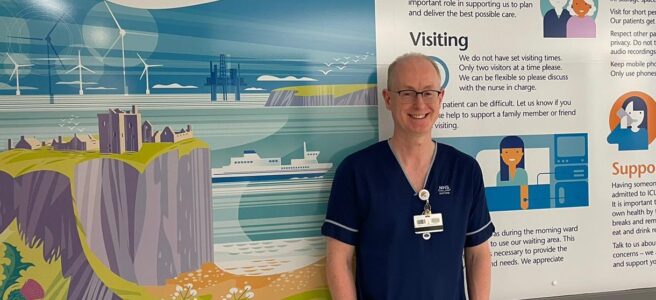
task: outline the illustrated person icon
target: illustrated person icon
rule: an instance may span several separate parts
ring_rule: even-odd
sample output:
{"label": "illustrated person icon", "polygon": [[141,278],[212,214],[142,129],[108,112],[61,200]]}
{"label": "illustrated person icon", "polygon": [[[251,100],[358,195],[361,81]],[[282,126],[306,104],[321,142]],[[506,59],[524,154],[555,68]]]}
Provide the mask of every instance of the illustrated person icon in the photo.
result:
{"label": "illustrated person icon", "polygon": [[596,25],[594,20],[592,17],[596,11],[596,7],[593,0],[573,0],[571,5],[568,9],[572,15],[567,22],[566,33],[568,38],[592,38],[596,37]]}
{"label": "illustrated person icon", "polygon": [[571,16],[570,12],[568,10],[564,9],[567,3],[567,0],[549,0],[550,4],[552,5],[553,9],[548,10],[543,19],[543,25],[544,37],[553,38],[551,37],[562,38],[566,37],[567,24]]}
{"label": "illustrated person icon", "polygon": [[520,186],[520,207],[523,209],[529,209],[528,192],[528,175],[524,168],[525,168],[524,158],[525,156],[525,150],[523,140],[517,136],[506,136],[501,140],[499,148],[500,154],[500,169],[497,175],[497,186]]}
{"label": "illustrated person icon", "polygon": [[648,149],[648,112],[646,103],[641,97],[633,96],[625,100],[621,109],[618,110],[617,115],[620,119],[620,123],[614,128],[607,138],[607,141],[612,144],[618,144],[619,151],[636,150],[644,150]]}

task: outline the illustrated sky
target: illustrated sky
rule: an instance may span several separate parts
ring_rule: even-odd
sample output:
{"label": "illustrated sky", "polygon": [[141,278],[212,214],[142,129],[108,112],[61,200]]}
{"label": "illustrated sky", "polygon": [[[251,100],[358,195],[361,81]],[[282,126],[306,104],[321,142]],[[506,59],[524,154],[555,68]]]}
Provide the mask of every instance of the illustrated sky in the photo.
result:
{"label": "illustrated sky", "polygon": [[[59,0],[2,0],[0,7],[0,95],[14,95],[16,83],[15,65],[10,58],[20,65],[33,65],[18,68],[22,95],[48,95],[48,65],[52,66],[50,78],[54,94],[78,94],[81,75],[85,94],[124,93],[124,77],[129,94],[143,94],[146,83],[143,64],[158,65],[149,68],[149,80],[153,93],[207,93],[206,79],[210,74],[210,62],[218,63],[220,54],[226,55],[227,69],[238,67],[245,83],[242,87],[243,92],[267,92],[279,87],[299,85],[375,83],[375,42],[374,1],[279,1],[225,0],[178,8],[162,9],[145,9],[122,6],[112,2]],[[125,60],[125,78],[123,74],[123,56]],[[74,67],[83,65],[82,73]]]}

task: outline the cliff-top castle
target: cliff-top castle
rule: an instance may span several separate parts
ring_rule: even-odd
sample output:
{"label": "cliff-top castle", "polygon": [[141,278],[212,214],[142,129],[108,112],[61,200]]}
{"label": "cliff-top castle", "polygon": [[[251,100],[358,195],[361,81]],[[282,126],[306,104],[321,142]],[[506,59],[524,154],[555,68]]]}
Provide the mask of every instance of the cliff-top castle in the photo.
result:
{"label": "cliff-top castle", "polygon": [[[91,135],[79,135],[75,134],[70,141],[64,142],[61,136],[49,143],[39,141],[35,138],[22,136],[14,148],[34,150],[44,146],[51,146],[56,150],[91,151],[98,150],[102,153],[109,153],[120,154],[128,151],[135,152],[140,151],[143,143],[176,142],[188,139],[193,137],[193,132],[190,124],[176,133],[170,126],[166,126],[162,131],[153,131],[153,125],[148,121],[141,122],[141,115],[136,105],[133,105],[131,111],[123,111],[119,109],[111,109],[106,113],[97,114],[99,133],[99,141]],[[12,143],[10,138],[8,141],[8,150],[12,150]]]}

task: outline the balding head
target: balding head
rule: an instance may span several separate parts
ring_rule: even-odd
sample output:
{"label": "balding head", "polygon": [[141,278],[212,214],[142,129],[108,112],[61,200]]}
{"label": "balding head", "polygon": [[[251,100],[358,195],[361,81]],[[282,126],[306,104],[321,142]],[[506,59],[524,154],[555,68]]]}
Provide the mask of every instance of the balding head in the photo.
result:
{"label": "balding head", "polygon": [[397,76],[396,72],[398,68],[396,67],[400,64],[406,61],[416,59],[423,59],[431,63],[434,68],[436,72],[438,77],[441,81],[441,74],[437,64],[434,60],[427,56],[423,54],[419,53],[407,53],[398,57],[390,64],[388,68],[387,89],[392,90],[392,86],[395,82]]}

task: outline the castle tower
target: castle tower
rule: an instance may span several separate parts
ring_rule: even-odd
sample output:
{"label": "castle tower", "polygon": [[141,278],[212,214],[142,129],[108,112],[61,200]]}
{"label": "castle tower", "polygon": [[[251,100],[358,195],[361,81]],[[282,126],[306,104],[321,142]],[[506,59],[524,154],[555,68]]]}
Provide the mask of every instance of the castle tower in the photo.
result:
{"label": "castle tower", "polygon": [[125,136],[124,125],[125,123],[124,112],[119,109],[110,109],[108,113],[104,114],[98,114],[98,121],[100,141],[100,153],[111,153],[120,154],[125,152]]}
{"label": "castle tower", "polygon": [[125,123],[125,150],[137,152],[141,149],[143,141],[142,138],[142,127],[141,116],[136,105],[133,104],[131,113],[124,113]]}

